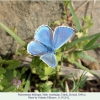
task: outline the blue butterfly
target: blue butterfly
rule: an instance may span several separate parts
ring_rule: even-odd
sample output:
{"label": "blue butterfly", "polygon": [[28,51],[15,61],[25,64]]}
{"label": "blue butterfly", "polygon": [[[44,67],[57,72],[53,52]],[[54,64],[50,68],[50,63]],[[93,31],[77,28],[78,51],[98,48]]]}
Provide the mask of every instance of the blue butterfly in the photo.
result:
{"label": "blue butterfly", "polygon": [[74,29],[73,29],[69,27],[63,26],[59,26],[56,28],[55,28],[54,32],[52,31],[50,27],[46,25],[43,25],[41,26],[36,30],[35,35],[34,37],[35,41],[32,41],[28,44],[27,49],[28,53],[29,53],[35,56],[40,56],[40,59],[44,62],[49,66],[53,67],[54,69],[57,65],[57,61],[54,53],[55,53],[56,50],[60,48],[60,47],[66,43],[73,34],[74,33]]}

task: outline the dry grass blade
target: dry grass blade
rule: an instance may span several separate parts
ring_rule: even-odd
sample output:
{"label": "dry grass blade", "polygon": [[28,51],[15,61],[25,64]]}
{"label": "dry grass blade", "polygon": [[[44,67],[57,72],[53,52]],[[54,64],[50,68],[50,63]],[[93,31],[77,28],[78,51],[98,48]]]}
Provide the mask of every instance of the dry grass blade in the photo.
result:
{"label": "dry grass blade", "polygon": [[68,83],[66,80],[65,83],[66,91],[69,92],[69,88]]}
{"label": "dry grass blade", "polygon": [[93,3],[93,4],[91,12],[91,17],[93,17],[94,7],[95,9],[96,0],[94,0]]}

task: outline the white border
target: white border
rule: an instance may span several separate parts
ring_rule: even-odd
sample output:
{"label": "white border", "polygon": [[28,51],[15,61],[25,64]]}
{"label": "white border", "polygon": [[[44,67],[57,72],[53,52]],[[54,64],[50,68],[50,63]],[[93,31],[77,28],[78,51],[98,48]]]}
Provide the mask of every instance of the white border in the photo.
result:
{"label": "white border", "polygon": [[[2,92],[4,93],[0,93],[0,99],[2,100],[96,100],[94,99],[100,100],[100,92],[94,92],[96,93],[90,92],[20,92],[16,93],[12,92],[5,93],[7,92]],[[47,97],[47,98],[44,99],[40,98],[42,96]],[[56,98],[54,99],[52,99],[48,97],[54,97]],[[37,99],[35,99],[36,96]],[[46,95],[43,95],[44,94]],[[60,99],[59,98],[60,96]]]}

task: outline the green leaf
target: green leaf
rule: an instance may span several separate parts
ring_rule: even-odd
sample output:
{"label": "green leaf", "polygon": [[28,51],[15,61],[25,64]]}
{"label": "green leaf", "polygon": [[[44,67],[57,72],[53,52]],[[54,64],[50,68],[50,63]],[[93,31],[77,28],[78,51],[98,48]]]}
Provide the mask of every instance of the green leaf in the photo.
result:
{"label": "green leaf", "polygon": [[0,67],[0,74],[4,74],[6,71],[4,68]]}
{"label": "green leaf", "polygon": [[29,69],[27,67],[23,67],[21,71],[21,74],[23,74]]}
{"label": "green leaf", "polygon": [[52,86],[53,84],[53,82],[52,81],[48,81],[46,82],[47,86]]}
{"label": "green leaf", "polygon": [[64,7],[65,7],[71,2],[66,0],[64,1],[63,2]]}
{"label": "green leaf", "polygon": [[39,78],[42,80],[48,80],[49,76],[47,76],[43,74],[39,75]]}
{"label": "green leaf", "polygon": [[[82,74],[81,77],[80,88],[82,88],[85,84],[85,83],[87,80],[88,76],[85,76],[86,72],[85,74]],[[83,76],[83,80],[82,78]]]}
{"label": "green leaf", "polygon": [[80,57],[78,58],[82,58],[95,62],[97,62],[94,58],[90,56],[83,52],[76,52],[76,54]]}
{"label": "green leaf", "polygon": [[6,26],[2,23],[0,21],[0,26],[7,32],[19,43],[23,46],[26,46],[26,43],[19,37],[12,31]]}
{"label": "green leaf", "polygon": [[12,86],[4,90],[4,92],[10,92],[14,90],[15,88],[15,86]]}
{"label": "green leaf", "polygon": [[56,52],[56,57],[58,62],[61,61],[62,56],[62,52],[60,51],[61,52]]}
{"label": "green leaf", "polygon": [[45,75],[50,75],[53,71],[54,69],[50,67],[46,66],[45,69]]}
{"label": "green leaf", "polygon": [[0,89],[1,91],[0,92],[5,88],[1,85],[0,84]]}
{"label": "green leaf", "polygon": [[21,63],[17,60],[9,60],[7,61],[6,62],[7,66],[8,65],[7,69],[14,69],[21,66],[20,65]]}
{"label": "green leaf", "polygon": [[5,59],[4,61],[0,55],[0,67],[2,67],[5,61]]}
{"label": "green leaf", "polygon": [[51,92],[51,88],[52,84],[50,81],[46,81],[48,82],[37,84],[36,83],[36,87],[38,87],[41,93],[42,92]]}
{"label": "green leaf", "polygon": [[31,68],[35,68],[34,67],[36,68],[36,66],[39,66],[41,61],[39,58],[40,57],[35,56],[32,60],[30,64]]}
{"label": "green leaf", "polygon": [[[76,87],[78,87],[74,76],[75,76],[73,72],[72,74],[73,82],[73,86],[72,91],[74,91]],[[77,90],[76,89],[76,91],[77,91]]]}
{"label": "green leaf", "polygon": [[82,18],[85,23],[86,23],[84,28],[86,29],[91,27],[93,24],[91,18],[91,17],[92,16],[88,15],[84,18]]}
{"label": "green leaf", "polygon": [[59,88],[54,88],[53,87],[52,92],[61,92],[63,91]]}
{"label": "green leaf", "polygon": [[11,70],[6,70],[6,73],[4,74],[6,79],[11,81],[13,78],[13,71]]}
{"label": "green leaf", "polygon": [[66,80],[71,77],[71,74],[69,74],[63,78],[60,83],[62,83]]}
{"label": "green leaf", "polygon": [[97,36],[100,36],[100,33],[95,34],[90,36],[87,36],[74,40],[70,43],[65,44],[63,47],[63,48],[68,46],[72,46],[76,44],[86,40],[91,39]]}
{"label": "green leaf", "polygon": [[100,47],[100,43],[97,43],[88,48],[84,49],[85,50],[92,50]]}
{"label": "green leaf", "polygon": [[4,86],[8,86],[8,82],[9,82],[7,79],[3,78],[0,83],[0,84]]}
{"label": "green leaf", "polygon": [[[87,79],[87,76],[84,75],[87,74],[83,72],[82,75],[81,75],[79,80],[78,81],[78,82],[74,79],[74,84],[72,92],[77,92],[80,87],[82,88],[84,86]],[[74,78],[74,74],[73,77]],[[76,81],[76,82],[75,83],[75,81]]]}
{"label": "green leaf", "polygon": [[14,68],[13,73],[13,77],[16,77],[20,79],[21,75],[20,70],[15,70]]}
{"label": "green leaf", "polygon": [[[74,19],[74,22],[78,31],[82,30],[81,29],[81,27],[78,19],[73,8],[71,4],[71,1],[68,6],[69,6],[70,10],[71,13]],[[68,0],[68,1],[69,1],[70,0]]]}
{"label": "green leaf", "polygon": [[2,57],[0,55],[0,64],[2,61]]}
{"label": "green leaf", "polygon": [[98,35],[95,37],[86,44],[83,48],[83,50],[87,49],[93,45],[100,37],[100,34],[98,37]]}
{"label": "green leaf", "polygon": [[23,91],[24,92],[28,92],[30,85],[30,83],[31,73],[30,73],[26,82],[25,87]]}
{"label": "green leaf", "polygon": [[69,74],[63,78],[60,82],[61,87],[66,91],[67,91],[65,87],[64,83],[67,79],[71,77],[71,74]]}

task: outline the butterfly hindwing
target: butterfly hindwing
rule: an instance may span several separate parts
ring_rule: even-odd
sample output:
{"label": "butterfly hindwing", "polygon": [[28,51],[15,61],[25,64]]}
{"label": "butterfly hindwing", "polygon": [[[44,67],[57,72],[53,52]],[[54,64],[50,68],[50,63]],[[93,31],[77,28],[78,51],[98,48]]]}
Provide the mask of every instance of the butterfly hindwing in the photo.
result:
{"label": "butterfly hindwing", "polygon": [[54,69],[57,65],[56,57],[55,57],[54,53],[47,53],[43,55],[39,58],[44,62],[47,64],[47,65],[53,67]]}
{"label": "butterfly hindwing", "polygon": [[48,27],[50,26],[44,25],[43,25],[39,27],[35,33],[35,38],[34,36],[35,40],[36,40],[40,42],[49,47],[53,46],[52,45],[52,30]]}
{"label": "butterfly hindwing", "polygon": [[73,35],[74,31],[72,28],[64,26],[60,26],[56,28],[54,32],[53,41],[53,46],[55,50],[59,48],[65,43],[69,40],[69,38]]}
{"label": "butterfly hindwing", "polygon": [[32,41],[28,44],[27,49],[27,50],[30,54],[38,56],[42,55],[46,53],[47,53],[47,48],[45,47],[40,43],[36,41]]}

